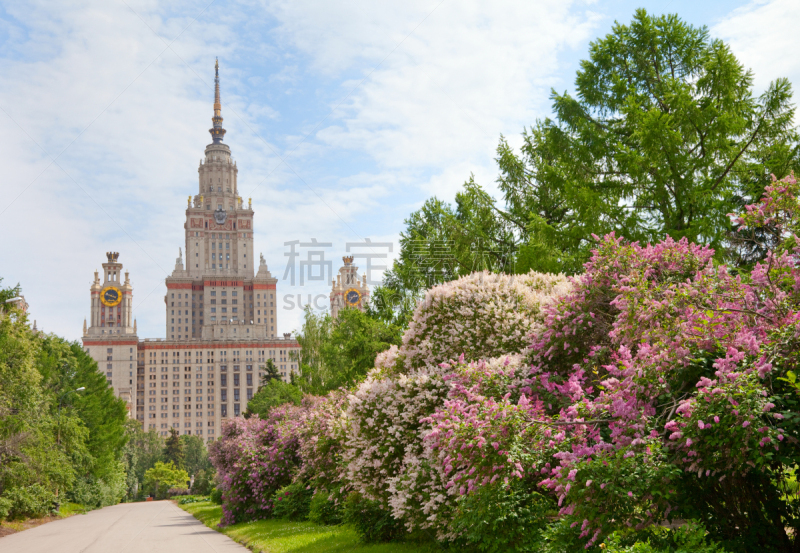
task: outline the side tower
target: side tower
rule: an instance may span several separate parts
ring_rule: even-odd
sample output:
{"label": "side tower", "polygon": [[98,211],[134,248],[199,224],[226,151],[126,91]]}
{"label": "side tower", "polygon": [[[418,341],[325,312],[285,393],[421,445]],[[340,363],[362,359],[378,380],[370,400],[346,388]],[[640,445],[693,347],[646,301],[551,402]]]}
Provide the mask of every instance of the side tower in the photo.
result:
{"label": "side tower", "polygon": [[119,252],[107,252],[107,262],[102,264],[102,282],[98,271],[95,271],[94,280],[90,288],[90,325],[84,320],[82,341],[86,352],[97,362],[99,371],[105,373],[107,381],[114,389],[117,396],[125,400],[130,410],[134,396],[136,376],[137,350],[138,340],[135,321],[132,312],[132,288],[129,277],[129,273],[125,272],[123,281],[123,266],[119,261]]}
{"label": "side tower", "polygon": [[369,291],[366,281],[366,275],[358,276],[358,267],[353,264],[354,256],[345,256],[343,259],[344,265],[340,268],[339,273],[333,283],[330,295],[331,314],[334,319],[338,316],[339,311],[344,308],[357,308],[363,311],[367,306],[369,299]]}

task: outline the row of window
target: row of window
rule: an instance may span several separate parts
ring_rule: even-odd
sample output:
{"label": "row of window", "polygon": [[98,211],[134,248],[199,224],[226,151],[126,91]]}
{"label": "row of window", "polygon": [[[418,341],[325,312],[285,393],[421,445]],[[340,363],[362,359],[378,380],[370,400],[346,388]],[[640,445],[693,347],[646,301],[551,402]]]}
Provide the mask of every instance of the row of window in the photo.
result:
{"label": "row of window", "polygon": [[[172,414],[172,418],[179,418],[181,412],[183,412],[183,417],[192,417],[192,412],[181,411],[173,411]],[[234,403],[232,412],[233,416],[241,416],[241,404],[237,403]],[[220,407],[220,417],[228,417],[228,408],[227,404],[222,404]],[[152,412],[148,414],[148,418],[152,419],[156,418],[157,413]],[[215,411],[207,411],[207,417],[215,417]],[[160,418],[168,418],[169,413],[160,412]],[[196,416],[200,419],[203,415],[203,411],[195,411]]]}

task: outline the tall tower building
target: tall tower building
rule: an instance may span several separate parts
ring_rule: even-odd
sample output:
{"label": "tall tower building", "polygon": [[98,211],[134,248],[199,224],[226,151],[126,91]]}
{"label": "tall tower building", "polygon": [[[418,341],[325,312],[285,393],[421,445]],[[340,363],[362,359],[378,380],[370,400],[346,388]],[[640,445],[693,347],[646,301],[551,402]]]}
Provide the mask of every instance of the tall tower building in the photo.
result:
{"label": "tall tower building", "polygon": [[[172,274],[167,280],[166,315],[166,335],[168,339],[181,341],[230,337],[267,338],[276,336],[277,317],[275,308],[269,316],[258,308],[266,297],[274,303],[277,279],[271,276],[265,264],[261,264],[257,275],[253,247],[253,212],[250,200],[245,206],[238,192],[238,166],[231,156],[230,147],[222,142],[226,131],[222,126],[218,61],[215,67],[215,94],[213,126],[210,130],[212,141],[206,148],[198,169],[198,193],[189,199],[185,214],[185,267],[181,251]],[[253,301],[254,292],[262,301]]]}
{"label": "tall tower building", "polygon": [[338,316],[339,311],[344,308],[356,308],[363,311],[366,307],[369,301],[369,289],[366,282],[366,273],[359,278],[358,271],[358,267],[353,264],[354,256],[343,256],[343,264],[335,280],[332,284],[332,289],[330,295],[331,314],[334,319]]}
{"label": "tall tower building", "polygon": [[[219,62],[215,66],[215,93],[210,144],[206,147],[198,169],[198,189],[195,195],[189,196],[185,212],[185,249],[180,249],[174,270],[166,279],[165,312],[165,339],[145,339],[137,342],[134,323],[132,334],[137,353],[135,416],[146,429],[155,429],[165,436],[172,427],[184,434],[198,435],[210,441],[219,436],[220,426],[225,420],[242,414],[259,385],[266,361],[272,359],[287,382],[298,363],[289,354],[300,346],[289,334],[277,335],[277,279],[272,276],[263,257],[256,261],[253,248],[253,212],[251,200],[245,205],[238,193],[238,167],[223,139],[226,133],[221,112]],[[102,351],[93,345],[99,328],[101,337],[108,338],[102,330],[121,331],[130,327],[94,327],[94,320],[130,323],[131,291],[126,272],[126,284],[118,287],[121,296],[129,295],[127,306],[119,311],[96,311],[95,293],[101,295],[106,288],[95,281],[92,290],[92,327],[84,332],[84,345],[101,367]],[[104,263],[104,270],[113,276],[122,269]]]}

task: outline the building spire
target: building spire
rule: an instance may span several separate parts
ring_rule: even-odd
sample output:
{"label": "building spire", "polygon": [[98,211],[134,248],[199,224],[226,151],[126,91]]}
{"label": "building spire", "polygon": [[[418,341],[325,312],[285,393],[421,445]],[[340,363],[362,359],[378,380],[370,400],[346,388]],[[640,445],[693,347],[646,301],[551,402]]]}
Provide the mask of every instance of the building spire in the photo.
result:
{"label": "building spire", "polygon": [[215,89],[214,116],[212,117],[213,127],[209,131],[212,136],[213,143],[217,144],[221,143],[226,132],[226,131],[222,126],[223,119],[221,115],[220,89],[219,82],[219,68],[218,57],[215,64]]}

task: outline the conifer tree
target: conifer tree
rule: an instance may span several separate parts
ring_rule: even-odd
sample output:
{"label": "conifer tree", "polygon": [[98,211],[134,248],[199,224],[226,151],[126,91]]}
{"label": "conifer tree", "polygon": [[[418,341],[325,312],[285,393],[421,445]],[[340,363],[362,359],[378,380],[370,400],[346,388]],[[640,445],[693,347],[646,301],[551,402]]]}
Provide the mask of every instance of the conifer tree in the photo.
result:
{"label": "conifer tree", "polygon": [[184,445],[181,441],[178,433],[174,428],[171,428],[169,437],[166,440],[165,444],[164,457],[167,463],[171,461],[177,469],[183,469],[185,465],[185,460]]}

